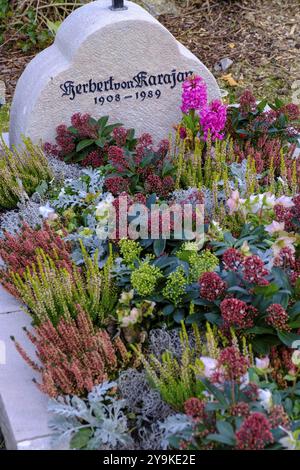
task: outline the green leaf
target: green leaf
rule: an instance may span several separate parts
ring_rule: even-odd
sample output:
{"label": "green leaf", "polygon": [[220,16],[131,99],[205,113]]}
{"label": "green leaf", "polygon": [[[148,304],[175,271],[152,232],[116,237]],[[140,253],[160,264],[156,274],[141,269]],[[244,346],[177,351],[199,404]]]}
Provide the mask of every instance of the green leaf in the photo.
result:
{"label": "green leaf", "polygon": [[106,142],[105,138],[100,138],[96,140],[95,143],[98,147],[103,148]]}
{"label": "green leaf", "polygon": [[70,442],[70,448],[73,449],[81,449],[87,446],[88,442],[91,437],[92,433],[92,429],[86,428],[78,431],[72,438]]}
{"label": "green leaf", "polygon": [[173,317],[175,321],[175,322],[180,323],[183,319],[184,321],[185,313],[184,309],[177,309],[173,315]]}
{"label": "green leaf", "polygon": [[254,288],[254,292],[257,294],[264,295],[262,296],[268,297],[273,295],[277,292],[279,291],[279,287],[275,283],[271,283],[265,286],[257,286]]}
{"label": "green leaf", "polygon": [[76,127],[71,126],[69,128],[68,126],[68,131],[73,134],[76,135],[79,133],[78,129],[74,128]]}
{"label": "green leaf", "polygon": [[98,121],[99,131],[101,132],[106,125],[109,119],[109,116],[105,116],[101,117]]}
{"label": "green leaf", "polygon": [[92,139],[85,139],[78,143],[76,148],[76,152],[79,152],[89,146],[93,144],[94,142],[94,140]]}
{"label": "green leaf", "polygon": [[101,135],[103,137],[107,137],[112,133],[114,129],[118,127],[122,127],[122,125],[121,123],[117,123],[115,124],[114,124],[107,126],[102,130]]}
{"label": "green leaf", "polygon": [[166,240],[164,239],[158,239],[154,241],[153,245],[153,249],[156,256],[159,257],[165,250],[166,244]]}
{"label": "green leaf", "polygon": [[269,334],[273,332],[272,328],[268,327],[256,326],[252,328],[248,330],[247,329],[247,333],[252,334]]}
{"label": "green leaf", "polygon": [[234,432],[233,428],[230,423],[229,423],[225,421],[217,421],[216,426],[219,433],[233,439],[234,442]]}
{"label": "green leaf", "polygon": [[162,310],[163,314],[166,316],[167,316],[173,313],[174,311],[174,306],[172,305],[169,305],[165,306]]}
{"label": "green leaf", "polygon": [[231,446],[235,445],[235,440],[224,435],[216,434],[210,434],[205,438],[211,441],[217,442]]}
{"label": "green leaf", "polygon": [[286,346],[291,347],[292,347],[293,343],[297,341],[300,341],[300,335],[294,333],[288,332],[278,331],[277,333],[278,337]]}
{"label": "green leaf", "polygon": [[252,341],[253,350],[258,353],[264,356],[268,355],[272,346],[279,344],[279,339],[277,336],[273,335],[262,335],[254,338]]}

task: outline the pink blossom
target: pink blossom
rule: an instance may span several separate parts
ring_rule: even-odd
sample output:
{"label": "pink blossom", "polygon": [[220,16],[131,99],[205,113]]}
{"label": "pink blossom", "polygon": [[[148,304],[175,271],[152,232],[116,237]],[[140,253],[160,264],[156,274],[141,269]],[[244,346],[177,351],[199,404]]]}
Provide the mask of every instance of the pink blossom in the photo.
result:
{"label": "pink blossom", "polygon": [[224,133],[221,133],[225,127],[227,115],[227,107],[219,100],[213,100],[208,106],[203,108],[200,113],[200,122],[203,132],[205,141],[207,139],[209,132],[213,141],[218,139],[222,140],[224,137]]}
{"label": "pink blossom", "polygon": [[192,110],[199,110],[207,105],[207,94],[206,85],[203,79],[199,76],[192,75],[183,83],[182,104],[181,109],[183,113],[188,114]]}

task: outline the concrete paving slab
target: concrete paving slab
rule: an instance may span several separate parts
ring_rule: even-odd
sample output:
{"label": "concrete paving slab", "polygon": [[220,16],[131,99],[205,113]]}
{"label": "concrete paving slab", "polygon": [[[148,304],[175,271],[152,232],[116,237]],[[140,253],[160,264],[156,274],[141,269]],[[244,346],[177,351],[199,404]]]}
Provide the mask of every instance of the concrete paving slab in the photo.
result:
{"label": "concrete paving slab", "polygon": [[37,386],[32,381],[33,378],[38,378],[36,373],[25,363],[16,350],[9,336],[14,336],[22,345],[32,358],[35,358],[33,346],[27,338],[22,328],[25,326],[30,327],[31,318],[22,311],[0,315],[0,347],[2,344],[2,364],[0,363],[0,424],[5,440],[7,449],[15,449],[25,446],[24,441],[32,441],[31,450],[35,440],[36,447],[41,443],[43,449],[50,445],[49,438],[47,446],[43,438],[52,434],[48,427],[48,419],[47,406],[48,398],[38,390]]}
{"label": "concrete paving slab", "polygon": [[[0,314],[5,314],[18,311],[22,308],[22,304],[14,297],[0,284]],[[1,334],[1,329],[0,331],[0,336]]]}

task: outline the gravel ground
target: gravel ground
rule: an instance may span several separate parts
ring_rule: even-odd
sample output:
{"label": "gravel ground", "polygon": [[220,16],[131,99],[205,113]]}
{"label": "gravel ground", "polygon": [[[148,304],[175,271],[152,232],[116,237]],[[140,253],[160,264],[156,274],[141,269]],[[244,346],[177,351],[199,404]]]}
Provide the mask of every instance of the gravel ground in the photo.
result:
{"label": "gravel ground", "polygon": [[[300,32],[300,0],[179,0],[175,1],[177,5],[177,14],[168,13],[159,17],[160,21],[184,44],[201,59],[216,76],[222,88],[227,88],[233,96],[240,94],[241,90],[250,87],[260,98],[264,96],[271,98],[277,96],[290,98],[292,94],[292,86],[295,81],[300,79]],[[10,102],[17,80],[25,66],[37,51],[25,53],[17,49],[17,41],[11,41],[0,49],[0,79],[5,81],[7,88],[7,98]],[[224,58],[230,58],[233,62],[232,66],[226,71],[218,72],[214,69],[215,64]],[[220,77],[230,74],[238,85],[229,87],[228,80]]]}

